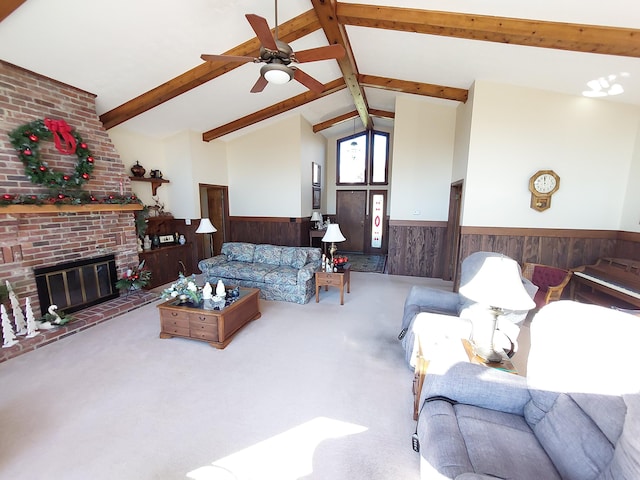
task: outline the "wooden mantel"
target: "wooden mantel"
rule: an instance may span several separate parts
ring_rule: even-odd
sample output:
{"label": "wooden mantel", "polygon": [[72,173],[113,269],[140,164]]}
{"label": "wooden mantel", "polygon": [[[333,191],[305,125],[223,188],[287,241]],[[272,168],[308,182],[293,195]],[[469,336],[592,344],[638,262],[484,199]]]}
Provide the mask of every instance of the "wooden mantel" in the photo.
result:
{"label": "wooden mantel", "polygon": [[145,208],[140,204],[135,203],[133,204],[92,204],[70,205],[16,205],[0,206],[0,214],[27,214],[50,213],[87,213],[96,212],[119,211],[137,211]]}

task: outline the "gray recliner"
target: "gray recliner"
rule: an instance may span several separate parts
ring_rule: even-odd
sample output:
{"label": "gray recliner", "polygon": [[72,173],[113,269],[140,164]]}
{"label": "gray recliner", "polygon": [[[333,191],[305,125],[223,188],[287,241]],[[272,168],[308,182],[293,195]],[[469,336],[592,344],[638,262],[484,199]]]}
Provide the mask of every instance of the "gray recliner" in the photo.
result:
{"label": "gray recliner", "polygon": [[526,378],[484,366],[463,362],[446,365],[433,358],[422,390],[417,435],[420,445],[422,480],[440,479],[597,480],[628,480],[640,478],[640,379],[636,349],[640,326],[637,317],[611,309],[568,301],[558,301],[543,307],[533,320],[531,326],[531,345]]}
{"label": "gray recliner", "polygon": [[[413,286],[405,300],[403,314],[401,331],[398,337],[405,351],[405,357],[409,366],[414,367],[417,345],[415,323],[423,323],[426,328],[420,328],[424,331],[446,330],[446,320],[444,316],[459,317],[455,320],[451,318],[451,325],[452,331],[444,333],[459,335],[470,338],[472,333],[472,324],[474,317],[487,314],[486,306],[482,306],[458,293],[421,286]],[[528,311],[511,311],[498,317],[498,329],[502,334],[503,341],[511,354],[517,350],[517,338],[521,324],[526,318]],[[500,253],[482,251],[473,253],[463,260],[460,273],[460,282],[463,286],[477,273],[486,258],[491,257],[499,257],[510,258]],[[521,278],[523,285],[529,294],[533,298],[538,288],[525,278]]]}

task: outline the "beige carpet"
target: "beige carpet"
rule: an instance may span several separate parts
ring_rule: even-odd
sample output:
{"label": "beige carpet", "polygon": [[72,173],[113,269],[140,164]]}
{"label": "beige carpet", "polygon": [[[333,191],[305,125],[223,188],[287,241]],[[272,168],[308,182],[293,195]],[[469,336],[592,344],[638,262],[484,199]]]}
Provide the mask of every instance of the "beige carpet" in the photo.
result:
{"label": "beige carpet", "polygon": [[183,339],[159,340],[159,319],[154,303],[50,345],[0,364],[0,479],[138,479],[244,480],[248,479],[413,480],[419,478],[418,455],[411,450],[410,440],[415,424],[412,419],[411,371],[404,365],[398,334],[404,299],[412,284],[435,285],[450,289],[449,282],[420,278],[353,272],[351,294],[345,294],[345,305],[340,307],[338,289],[322,292],[319,305],[313,300],[308,305],[261,301],[262,318],[246,326],[225,350],[217,350],[202,342]]}

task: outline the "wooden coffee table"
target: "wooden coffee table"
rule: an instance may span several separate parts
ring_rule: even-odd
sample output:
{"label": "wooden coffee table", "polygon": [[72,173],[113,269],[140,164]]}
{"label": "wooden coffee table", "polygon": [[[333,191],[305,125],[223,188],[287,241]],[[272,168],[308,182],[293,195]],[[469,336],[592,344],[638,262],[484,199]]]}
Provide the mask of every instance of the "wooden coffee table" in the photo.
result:
{"label": "wooden coffee table", "polygon": [[160,338],[164,339],[179,337],[194,339],[208,342],[212,346],[219,349],[225,348],[239,330],[251,321],[258,319],[261,315],[259,308],[259,289],[240,287],[240,297],[235,302],[221,310],[209,310],[178,304],[176,300],[172,299],[159,305],[161,329]]}

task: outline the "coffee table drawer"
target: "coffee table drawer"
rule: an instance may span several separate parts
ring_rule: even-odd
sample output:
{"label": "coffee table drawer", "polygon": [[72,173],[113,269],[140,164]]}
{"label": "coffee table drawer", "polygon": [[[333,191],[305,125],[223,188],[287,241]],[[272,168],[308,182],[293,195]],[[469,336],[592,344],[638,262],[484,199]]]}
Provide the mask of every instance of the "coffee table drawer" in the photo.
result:
{"label": "coffee table drawer", "polygon": [[188,328],[189,322],[189,313],[172,310],[161,310],[161,320],[163,324],[171,325],[175,325],[183,327]]}
{"label": "coffee table drawer", "polygon": [[163,321],[161,331],[168,334],[188,337],[190,336],[190,331],[189,327],[183,327],[175,325],[171,325],[164,322]]}
{"label": "coffee table drawer", "polygon": [[218,336],[217,331],[213,332],[205,330],[198,330],[190,329],[190,337],[204,340],[218,342]]}

